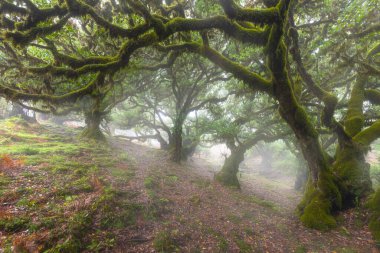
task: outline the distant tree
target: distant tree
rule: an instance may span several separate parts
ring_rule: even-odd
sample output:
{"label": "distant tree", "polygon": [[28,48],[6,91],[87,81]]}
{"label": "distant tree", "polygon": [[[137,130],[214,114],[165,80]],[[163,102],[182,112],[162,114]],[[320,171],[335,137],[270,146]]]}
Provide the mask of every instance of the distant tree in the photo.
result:
{"label": "distant tree", "polygon": [[129,108],[138,112],[133,121],[141,129],[145,129],[145,133],[136,138],[144,139],[149,138],[158,140],[162,148],[170,151],[172,155],[172,160],[178,162],[185,160],[198,143],[199,136],[196,135],[196,130],[190,131],[191,127],[191,123],[188,118],[190,114],[203,109],[210,104],[216,104],[225,101],[230,94],[218,91],[217,87],[221,87],[221,83],[230,79],[219,70],[190,55],[185,55],[178,58],[173,65],[159,72],[150,84],[152,88],[147,92],[138,94],[132,97],[127,101]]}
{"label": "distant tree", "polygon": [[287,137],[290,133],[286,126],[282,125],[278,118],[272,117],[273,113],[278,107],[272,104],[273,101],[267,102],[268,98],[261,98],[253,100],[249,95],[244,101],[241,97],[231,97],[226,102],[221,105],[212,106],[208,115],[201,123],[208,130],[204,132],[207,137],[207,141],[214,143],[225,143],[231,154],[227,156],[221,169],[216,175],[216,180],[226,185],[241,188],[237,176],[240,164],[244,161],[245,153],[254,146],[261,142],[272,142]]}

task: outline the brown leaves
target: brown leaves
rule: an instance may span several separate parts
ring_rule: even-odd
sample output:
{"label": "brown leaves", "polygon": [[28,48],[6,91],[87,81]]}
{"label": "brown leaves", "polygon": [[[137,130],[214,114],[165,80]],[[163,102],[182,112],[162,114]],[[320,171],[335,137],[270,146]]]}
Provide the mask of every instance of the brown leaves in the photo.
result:
{"label": "brown leaves", "polygon": [[35,253],[42,252],[42,251],[44,247],[44,243],[42,242],[46,241],[46,240],[48,236],[48,232],[43,232],[39,233],[35,233],[30,235],[19,235],[14,237],[12,244],[13,248],[13,252],[18,253],[26,252]]}
{"label": "brown leaves", "polygon": [[92,175],[90,178],[90,183],[92,187],[95,191],[99,191],[103,189],[104,185],[101,181],[96,175]]}
{"label": "brown leaves", "polygon": [[12,159],[12,157],[10,155],[6,154],[0,158],[0,170],[15,169],[24,166],[25,162],[24,159]]}

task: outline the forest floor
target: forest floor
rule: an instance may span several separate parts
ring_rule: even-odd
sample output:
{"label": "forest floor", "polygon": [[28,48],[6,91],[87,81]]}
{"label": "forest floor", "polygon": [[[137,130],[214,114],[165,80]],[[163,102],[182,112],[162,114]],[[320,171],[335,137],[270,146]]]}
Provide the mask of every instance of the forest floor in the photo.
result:
{"label": "forest floor", "polygon": [[338,216],[339,227],[327,233],[308,229],[301,225],[294,211],[301,195],[282,182],[270,180],[258,174],[242,174],[242,191],[224,187],[213,181],[213,165],[202,159],[197,158],[181,165],[170,162],[165,152],[118,139],[109,139],[109,146],[77,140],[75,131],[54,126],[36,126],[13,120],[0,123],[1,160],[0,167],[0,252],[190,252],[339,252],[365,252],[374,253],[378,252],[366,225],[368,217],[366,210],[361,208],[352,209]]}

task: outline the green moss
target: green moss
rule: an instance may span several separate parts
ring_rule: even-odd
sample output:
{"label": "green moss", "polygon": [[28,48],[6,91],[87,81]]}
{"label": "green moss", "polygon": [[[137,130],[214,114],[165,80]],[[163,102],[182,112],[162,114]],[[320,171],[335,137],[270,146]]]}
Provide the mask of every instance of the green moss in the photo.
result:
{"label": "green moss", "polygon": [[369,89],[365,91],[365,96],[367,100],[368,100],[373,104],[380,105],[380,91],[378,90],[373,89]]}
{"label": "green moss", "polygon": [[101,141],[105,141],[106,139],[105,135],[102,132],[99,128],[85,128],[81,134],[80,137],[83,138],[91,139]]}
{"label": "green moss", "polygon": [[11,178],[7,176],[3,175],[1,175],[0,178],[0,189],[7,186],[7,185],[11,183]]}
{"label": "green moss", "polygon": [[298,207],[298,209],[301,221],[304,225],[310,228],[321,230],[328,230],[337,226],[335,218],[333,216],[333,212],[342,209],[342,199],[338,188],[336,185],[330,172],[325,171],[320,173],[317,187],[314,186],[310,178],[307,184],[303,200],[301,202]]}
{"label": "green moss", "polygon": [[294,252],[297,253],[307,253],[308,252],[307,248],[303,245],[298,245]]}
{"label": "green moss", "polygon": [[369,145],[380,137],[380,120],[377,120],[376,122],[369,127],[365,129],[359,133],[353,138],[354,140],[355,141],[363,145],[367,146]]}
{"label": "green moss", "polygon": [[224,185],[229,187],[234,188],[240,189],[240,184],[238,180],[237,175],[234,173],[223,172],[225,171],[221,172],[219,172],[215,177],[216,180]]}
{"label": "green moss", "polygon": [[301,129],[306,132],[306,135],[314,137],[317,137],[318,135],[317,131],[313,128],[309,118],[306,112],[302,107],[297,105],[297,108],[294,117],[295,121],[298,126],[299,129]]}
{"label": "green moss", "polygon": [[348,104],[348,109],[346,119],[344,123],[345,130],[350,136],[354,136],[361,131],[364,124],[363,106],[364,98],[364,85],[366,81],[366,77],[362,76],[358,76],[355,84],[351,93],[351,97]]}
{"label": "green moss", "polygon": [[380,187],[373,196],[372,195],[370,199],[368,202],[368,206],[371,212],[371,217],[369,225],[369,228],[378,247],[380,247]]}
{"label": "green moss", "polygon": [[307,227],[319,230],[323,230],[323,231],[331,229],[336,227],[336,222],[334,218],[330,213],[330,204],[328,201],[316,196],[312,200],[306,207],[303,212],[300,219],[303,224]]}
{"label": "green moss", "polygon": [[339,179],[340,189],[343,199],[343,203],[345,207],[349,207],[355,205],[358,201],[360,199],[367,196],[372,190],[372,184],[370,176],[369,165],[365,160],[364,154],[365,152],[361,146],[352,144],[354,145],[349,145],[341,146],[337,152],[336,156],[336,160],[333,166],[333,170]]}
{"label": "green moss", "polygon": [[364,118],[360,116],[355,116],[357,117],[352,117],[346,120],[345,123],[345,131],[351,136],[353,136],[361,131],[362,127],[364,123]]}
{"label": "green moss", "polygon": [[240,184],[237,175],[240,163],[244,160],[244,156],[245,150],[235,149],[237,150],[232,150],[232,152],[230,156],[226,159],[224,164],[221,170],[215,177],[215,179],[224,185],[227,186],[240,189]]}

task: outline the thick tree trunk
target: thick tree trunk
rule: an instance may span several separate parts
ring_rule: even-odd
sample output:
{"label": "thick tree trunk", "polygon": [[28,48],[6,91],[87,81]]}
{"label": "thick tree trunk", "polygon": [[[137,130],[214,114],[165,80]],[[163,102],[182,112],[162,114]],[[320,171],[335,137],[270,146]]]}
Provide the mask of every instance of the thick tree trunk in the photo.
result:
{"label": "thick tree trunk", "polygon": [[364,198],[368,196],[372,191],[372,182],[370,176],[370,166],[365,160],[365,151],[358,143],[353,142],[351,143],[347,143],[341,146],[337,152],[335,161],[333,165],[333,169],[334,173],[339,180],[339,186],[342,197],[343,208],[347,208],[352,207],[359,204],[359,200]]}
{"label": "thick tree trunk", "polygon": [[336,153],[336,160],[333,165],[333,169],[339,180],[343,203],[343,207],[351,207],[358,204],[359,200],[368,196],[372,191],[372,184],[369,171],[369,165],[365,160],[365,154],[368,148],[366,143],[361,143],[355,140],[355,136],[361,133],[364,126],[364,122],[363,105],[365,98],[364,90],[368,77],[363,75],[358,75],[356,82],[352,90],[350,99],[348,105],[348,109],[344,123],[345,133],[344,138],[341,137],[339,143],[339,147]]}
{"label": "thick tree trunk", "polygon": [[273,78],[274,88],[273,92],[278,101],[280,106],[279,110],[281,115],[293,131],[300,145],[300,147],[310,170],[310,174],[304,197],[298,208],[301,220],[306,226],[323,230],[331,228],[337,225],[332,213],[342,207],[342,199],[337,184],[327,160],[326,156],[321,147],[318,134],[314,128],[304,108],[299,105],[294,95],[287,71],[286,62],[286,46],[282,40],[283,32],[283,26],[274,24],[271,33],[268,45],[268,65],[272,72]]}
{"label": "thick tree trunk", "polygon": [[235,187],[240,189],[240,186],[237,175],[239,168],[241,162],[244,161],[244,156],[246,149],[244,148],[238,147],[236,148],[231,150],[231,154],[227,157],[221,170],[216,176],[215,179],[221,183],[227,186]]}
{"label": "thick tree trunk", "polygon": [[172,152],[172,160],[177,163],[180,163],[182,159],[182,125],[180,126],[176,126],[174,127],[173,136],[173,144],[171,152]]}
{"label": "thick tree trunk", "polygon": [[93,112],[89,112],[85,113],[85,120],[86,126],[81,136],[85,138],[87,138],[97,140],[105,140],[105,136],[104,135],[100,129],[100,124],[103,118],[101,113],[98,111],[91,111]]}
{"label": "thick tree trunk", "polygon": [[172,142],[170,146],[172,155],[171,157],[172,161],[177,162],[175,163],[180,163],[182,159],[182,151],[183,128],[183,124],[186,117],[183,113],[179,113],[176,118],[175,122],[174,123],[172,138]]}
{"label": "thick tree trunk", "polygon": [[371,216],[369,224],[369,229],[370,229],[378,247],[380,247],[380,187],[376,192],[371,198],[368,203],[368,206],[371,212]]}

